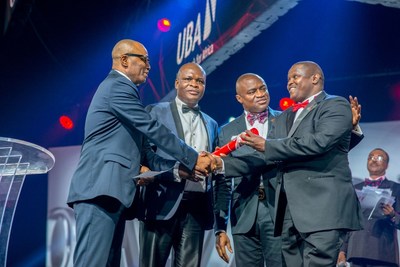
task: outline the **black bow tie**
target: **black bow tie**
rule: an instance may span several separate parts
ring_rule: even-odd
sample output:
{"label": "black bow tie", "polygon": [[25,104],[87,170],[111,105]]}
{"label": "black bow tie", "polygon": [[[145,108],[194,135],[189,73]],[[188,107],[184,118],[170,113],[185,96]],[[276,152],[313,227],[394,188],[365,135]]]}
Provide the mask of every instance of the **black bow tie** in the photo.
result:
{"label": "black bow tie", "polygon": [[182,112],[184,113],[188,113],[186,112],[192,111],[197,114],[198,112],[199,114],[199,106],[196,106],[192,108],[186,105],[182,105]]}

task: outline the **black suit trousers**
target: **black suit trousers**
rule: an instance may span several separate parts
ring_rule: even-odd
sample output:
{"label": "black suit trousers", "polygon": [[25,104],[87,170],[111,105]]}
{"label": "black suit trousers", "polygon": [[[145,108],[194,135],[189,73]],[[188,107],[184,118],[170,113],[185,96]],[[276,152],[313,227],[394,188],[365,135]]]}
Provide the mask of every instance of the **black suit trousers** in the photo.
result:
{"label": "black suit trousers", "polygon": [[141,223],[140,240],[140,246],[142,251],[140,257],[140,267],[164,267],[170,254],[172,248],[174,249],[172,266],[177,267],[199,267],[201,260],[207,215],[207,211],[203,208],[207,196],[205,193],[195,194],[204,196],[191,199],[184,199],[181,201],[177,211],[171,219],[167,220],[148,220]]}
{"label": "black suit trousers", "polygon": [[347,231],[341,230],[330,230],[307,233],[299,233],[293,222],[288,205],[286,205],[285,215],[283,223],[282,236],[282,251],[284,263],[283,265],[289,267],[327,267],[336,266],[339,251]]}

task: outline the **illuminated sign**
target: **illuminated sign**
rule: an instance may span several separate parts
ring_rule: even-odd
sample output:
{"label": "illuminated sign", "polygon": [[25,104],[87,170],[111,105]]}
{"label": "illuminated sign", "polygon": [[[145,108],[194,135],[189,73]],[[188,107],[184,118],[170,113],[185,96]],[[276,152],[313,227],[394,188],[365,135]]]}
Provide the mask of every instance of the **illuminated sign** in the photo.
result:
{"label": "illuminated sign", "polygon": [[[212,22],[215,22],[216,16],[216,10],[217,0],[213,0],[209,1],[207,0],[206,5],[205,12],[204,21],[202,21],[200,12],[198,12],[197,17],[195,21],[191,20],[183,30],[178,36],[177,51],[177,58],[176,62],[178,66],[181,64],[184,58],[188,58],[198,45],[200,48],[203,40],[204,42],[210,35],[212,28]],[[212,53],[212,44],[206,50],[211,51],[211,53],[201,53],[195,57],[195,62],[200,63],[204,60],[206,56]]]}

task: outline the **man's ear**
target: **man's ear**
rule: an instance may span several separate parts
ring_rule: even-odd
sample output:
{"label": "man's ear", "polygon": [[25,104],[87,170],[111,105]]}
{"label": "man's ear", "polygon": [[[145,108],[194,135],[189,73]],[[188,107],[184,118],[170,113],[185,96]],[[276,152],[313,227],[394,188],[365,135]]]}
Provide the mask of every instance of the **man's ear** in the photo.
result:
{"label": "man's ear", "polygon": [[243,101],[240,95],[236,95],[237,102],[238,101],[241,105],[243,102]]}
{"label": "man's ear", "polygon": [[312,82],[313,84],[317,84],[321,79],[322,78],[320,74],[316,73],[318,74],[314,74],[312,78]]}
{"label": "man's ear", "polygon": [[128,66],[128,56],[124,55],[123,54],[120,58],[121,66],[123,66],[125,68],[129,67]]}

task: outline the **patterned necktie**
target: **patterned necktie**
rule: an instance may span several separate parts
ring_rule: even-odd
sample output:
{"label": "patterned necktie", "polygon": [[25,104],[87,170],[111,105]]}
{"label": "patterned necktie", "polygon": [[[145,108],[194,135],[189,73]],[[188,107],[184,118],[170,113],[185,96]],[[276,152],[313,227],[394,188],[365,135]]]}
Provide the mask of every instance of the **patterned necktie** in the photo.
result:
{"label": "patterned necktie", "polygon": [[306,101],[299,103],[295,104],[292,106],[292,110],[293,112],[297,112],[300,108],[303,108],[307,106],[309,102],[307,99]]}
{"label": "patterned necktie", "polygon": [[248,113],[246,119],[252,127],[257,119],[262,125],[267,120],[268,116],[268,110],[265,111],[260,113]]}
{"label": "patterned necktie", "polygon": [[196,114],[198,114],[200,109],[199,110],[199,106],[196,106],[192,108],[186,105],[182,105],[182,112],[184,113],[188,113],[186,112],[192,111]]}
{"label": "patterned necktie", "polygon": [[365,187],[366,186],[379,187],[384,179],[382,176],[381,178],[374,180],[373,180],[366,178],[364,182]]}

